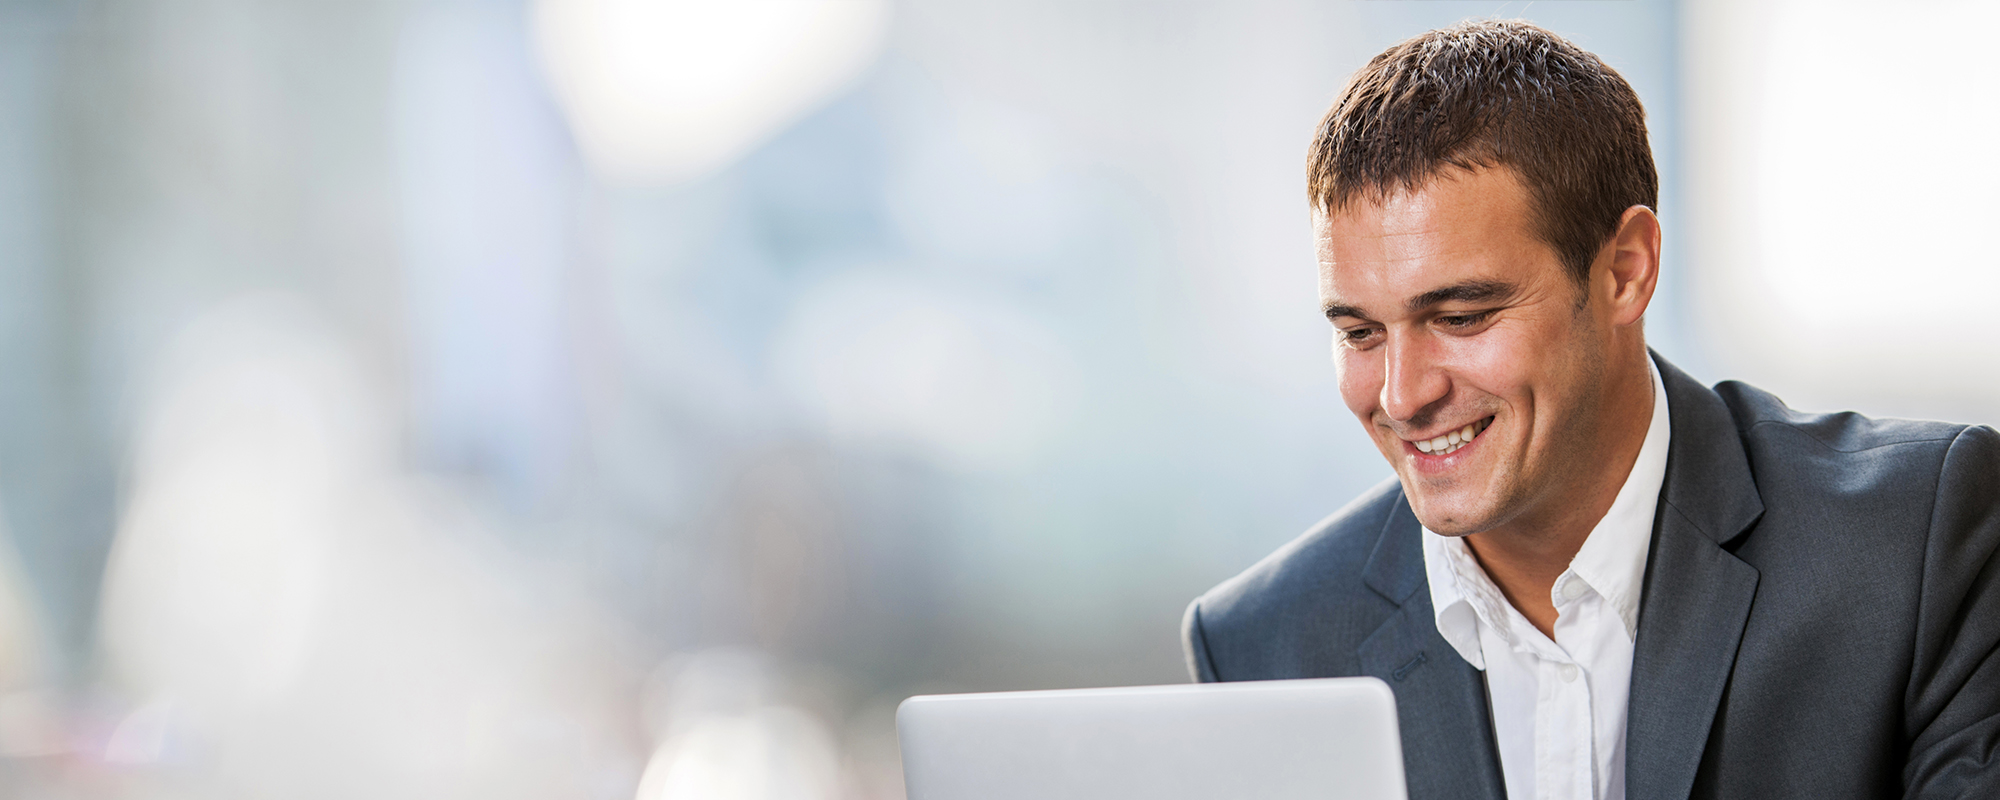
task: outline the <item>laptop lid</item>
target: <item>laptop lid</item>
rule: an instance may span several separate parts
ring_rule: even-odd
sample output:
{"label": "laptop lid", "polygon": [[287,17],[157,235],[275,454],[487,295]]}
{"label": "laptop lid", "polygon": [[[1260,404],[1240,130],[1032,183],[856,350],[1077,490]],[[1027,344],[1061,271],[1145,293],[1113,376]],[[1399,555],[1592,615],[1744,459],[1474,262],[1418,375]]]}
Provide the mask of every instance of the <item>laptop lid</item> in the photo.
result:
{"label": "laptop lid", "polygon": [[1391,689],[1379,679],[1364,677],[911,697],[898,708],[897,721],[909,800],[1099,800],[1116,797],[1143,797],[1152,800],[1405,800],[1406,792],[1395,705]]}

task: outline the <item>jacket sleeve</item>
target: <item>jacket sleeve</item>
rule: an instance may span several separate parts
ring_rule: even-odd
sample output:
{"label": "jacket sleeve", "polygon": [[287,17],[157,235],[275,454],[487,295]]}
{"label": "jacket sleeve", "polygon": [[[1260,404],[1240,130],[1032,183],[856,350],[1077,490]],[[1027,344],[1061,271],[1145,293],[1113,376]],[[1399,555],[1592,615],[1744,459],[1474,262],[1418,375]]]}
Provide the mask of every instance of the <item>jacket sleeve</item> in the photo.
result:
{"label": "jacket sleeve", "polygon": [[1903,772],[1906,798],[2000,798],[2000,558],[2000,433],[1984,426],[1967,428],[1952,442],[1942,464],[1926,547],[1911,676],[1905,703],[1905,728],[1909,749]]}
{"label": "jacket sleeve", "polygon": [[1201,599],[1198,598],[1190,604],[1185,613],[1182,625],[1182,634],[1184,651],[1191,679],[1196,682],[1206,683],[1221,680],[1216,674],[1208,650],[1200,614]]}

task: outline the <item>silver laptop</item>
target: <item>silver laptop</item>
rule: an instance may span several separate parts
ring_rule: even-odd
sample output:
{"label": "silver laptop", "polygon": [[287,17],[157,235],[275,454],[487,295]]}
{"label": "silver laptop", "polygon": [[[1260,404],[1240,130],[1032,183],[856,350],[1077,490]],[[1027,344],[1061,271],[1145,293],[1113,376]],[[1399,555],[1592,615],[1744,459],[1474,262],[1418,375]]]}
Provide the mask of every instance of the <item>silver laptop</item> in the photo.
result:
{"label": "silver laptop", "polygon": [[1405,800],[1407,794],[1392,690],[1380,680],[1366,677],[912,697],[899,706],[897,721],[909,800],[1103,800],[1107,798],[1147,798],[1151,800]]}

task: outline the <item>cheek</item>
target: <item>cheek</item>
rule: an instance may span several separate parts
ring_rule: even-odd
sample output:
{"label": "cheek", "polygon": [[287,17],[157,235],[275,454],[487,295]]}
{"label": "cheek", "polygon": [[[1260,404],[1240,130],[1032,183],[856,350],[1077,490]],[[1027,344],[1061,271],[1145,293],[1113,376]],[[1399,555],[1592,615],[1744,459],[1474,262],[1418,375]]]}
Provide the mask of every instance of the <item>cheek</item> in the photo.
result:
{"label": "cheek", "polygon": [[1343,347],[1336,343],[1334,347],[1334,357],[1340,392],[1344,403],[1356,416],[1365,422],[1370,419],[1380,398],[1383,378],[1381,357],[1373,352],[1360,352]]}
{"label": "cheek", "polygon": [[1448,364],[1452,372],[1467,384],[1486,394],[1511,396],[1533,381],[1555,352],[1547,343],[1538,341],[1525,326],[1516,324],[1495,327],[1479,335],[1460,338],[1441,337],[1440,361]]}

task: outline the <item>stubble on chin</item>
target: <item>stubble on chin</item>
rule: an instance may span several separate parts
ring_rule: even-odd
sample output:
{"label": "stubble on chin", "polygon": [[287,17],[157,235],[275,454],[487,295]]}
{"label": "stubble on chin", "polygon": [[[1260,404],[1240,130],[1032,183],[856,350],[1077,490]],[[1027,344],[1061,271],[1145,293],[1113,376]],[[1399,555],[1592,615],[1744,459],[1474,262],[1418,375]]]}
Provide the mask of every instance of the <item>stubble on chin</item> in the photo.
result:
{"label": "stubble on chin", "polygon": [[1424,528],[1443,535],[1457,537],[1484,532],[1505,524],[1517,514],[1521,501],[1518,484],[1508,480],[1508,472],[1477,475],[1478,480],[1466,480],[1466,476],[1436,477],[1428,479],[1399,474],[1406,500]]}
{"label": "stubble on chin", "polygon": [[1406,501],[1421,524],[1428,530],[1447,536],[1461,536],[1475,531],[1467,523],[1463,499],[1449,496],[1462,490],[1457,481],[1447,478],[1424,478],[1399,474]]}
{"label": "stubble on chin", "polygon": [[1467,523],[1462,516],[1429,508],[1418,510],[1417,504],[1413,504],[1413,511],[1426,529],[1448,537],[1458,537],[1478,532],[1475,526]]}

